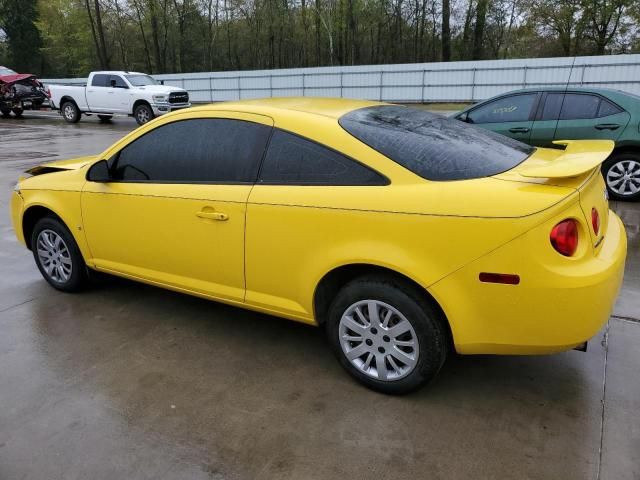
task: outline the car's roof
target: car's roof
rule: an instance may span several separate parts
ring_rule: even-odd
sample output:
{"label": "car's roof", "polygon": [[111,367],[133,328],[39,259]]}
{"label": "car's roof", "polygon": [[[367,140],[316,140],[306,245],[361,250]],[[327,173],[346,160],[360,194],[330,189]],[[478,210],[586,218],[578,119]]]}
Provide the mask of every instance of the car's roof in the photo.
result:
{"label": "car's roof", "polygon": [[593,93],[599,93],[605,95],[611,94],[622,95],[633,95],[621,90],[608,88],[598,87],[563,86],[541,86],[539,87],[529,87],[510,91],[494,96],[493,98],[516,93],[541,92],[554,92],[558,91]]}
{"label": "car's roof", "polygon": [[270,112],[274,114],[285,111],[294,111],[314,115],[319,115],[332,118],[339,118],[350,111],[371,106],[382,105],[385,103],[360,100],[337,98],[301,97],[287,97],[285,98],[270,98],[217,103],[195,108],[192,110],[209,110],[213,109],[220,110],[236,109],[240,111],[269,114]]}
{"label": "car's roof", "polygon": [[147,75],[147,74],[139,72],[127,71],[115,71],[111,70],[109,71],[94,71],[91,73],[96,74],[102,74],[121,75]]}

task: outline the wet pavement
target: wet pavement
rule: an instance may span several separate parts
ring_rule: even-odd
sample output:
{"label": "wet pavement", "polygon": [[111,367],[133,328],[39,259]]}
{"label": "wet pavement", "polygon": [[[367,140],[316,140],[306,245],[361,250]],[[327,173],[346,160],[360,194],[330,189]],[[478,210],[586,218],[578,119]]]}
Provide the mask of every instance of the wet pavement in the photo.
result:
{"label": "wet pavement", "polygon": [[0,120],[0,208],[0,445],[0,479],[341,479],[398,478],[632,479],[640,477],[640,204],[611,204],[625,221],[629,238],[629,257],[622,293],[607,327],[590,342],[587,353],[573,351],[545,357],[452,357],[434,383],[415,394],[398,398],[379,395],[354,383],[338,366],[318,329],[123,280],[106,278],[84,294],[64,294],[51,289],[38,273],[30,253],[15,241],[8,214],[8,198],[19,172],[42,161],[97,153],[136,126],[129,118],[104,125],[90,118],[69,126],[52,114],[38,113],[21,120]]}

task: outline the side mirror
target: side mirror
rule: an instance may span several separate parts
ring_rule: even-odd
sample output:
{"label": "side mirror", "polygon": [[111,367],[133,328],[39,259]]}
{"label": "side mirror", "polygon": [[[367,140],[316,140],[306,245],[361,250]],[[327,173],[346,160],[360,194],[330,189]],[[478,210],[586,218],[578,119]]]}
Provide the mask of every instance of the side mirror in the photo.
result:
{"label": "side mirror", "polygon": [[112,88],[116,88],[116,81],[112,79],[111,81],[110,79],[110,87]]}
{"label": "side mirror", "polygon": [[87,173],[87,177],[86,177],[88,181],[105,183],[111,181],[111,177],[107,160],[101,160],[91,166]]}
{"label": "side mirror", "polygon": [[459,120],[464,122],[468,122],[469,121],[468,114],[467,112],[464,112],[462,113],[456,117]]}

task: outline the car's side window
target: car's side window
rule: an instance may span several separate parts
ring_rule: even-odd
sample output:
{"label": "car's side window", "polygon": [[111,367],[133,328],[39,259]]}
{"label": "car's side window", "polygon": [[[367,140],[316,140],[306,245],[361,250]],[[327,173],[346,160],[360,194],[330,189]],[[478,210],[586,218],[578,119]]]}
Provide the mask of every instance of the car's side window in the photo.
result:
{"label": "car's side window", "polygon": [[91,86],[96,87],[106,87],[108,83],[109,75],[103,74],[95,74],[92,79],[92,81]]}
{"label": "car's side window", "polygon": [[479,124],[488,123],[520,122],[528,120],[537,96],[536,92],[529,94],[520,94],[503,97],[479,107],[469,112],[467,116],[469,123]]}
{"label": "car's side window", "polygon": [[261,168],[259,182],[267,184],[314,185],[385,185],[389,183],[387,179],[373,170],[337,152],[315,142],[287,132],[275,129]]}
{"label": "car's side window", "polygon": [[547,93],[545,101],[540,120],[558,120],[560,113],[564,96],[564,93]]}
{"label": "car's side window", "polygon": [[115,88],[129,88],[123,79],[123,78],[117,75],[111,75],[108,87],[109,85],[111,88],[112,84]]}
{"label": "car's side window", "polygon": [[602,99],[600,105],[599,110],[597,116],[598,118],[616,114],[621,113],[623,110],[619,107],[608,100]]}
{"label": "car's side window", "polygon": [[562,104],[562,107],[560,115],[560,120],[592,119],[596,117],[601,100],[599,96],[587,94],[567,93]]}
{"label": "car's side window", "polygon": [[271,127],[251,122],[229,119],[190,119],[171,123],[158,127],[135,140],[120,151],[114,159],[110,171],[113,181],[169,183],[253,183],[256,179],[260,161],[271,131]]}

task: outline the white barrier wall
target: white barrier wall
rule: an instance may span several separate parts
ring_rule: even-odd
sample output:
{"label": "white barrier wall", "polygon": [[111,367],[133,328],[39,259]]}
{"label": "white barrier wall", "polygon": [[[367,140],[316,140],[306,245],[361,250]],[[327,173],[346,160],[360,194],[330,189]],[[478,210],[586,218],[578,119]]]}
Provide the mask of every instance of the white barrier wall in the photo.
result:
{"label": "white barrier wall", "polygon": [[[270,70],[153,75],[157,80],[187,89],[193,102],[210,102],[251,98],[297,96],[341,97],[411,103],[479,101],[501,93],[520,88],[547,86],[579,86],[613,88],[640,95],[640,54],[629,55],[474,61],[341,67],[325,67]],[[84,83],[87,79],[44,79],[44,83]]]}

